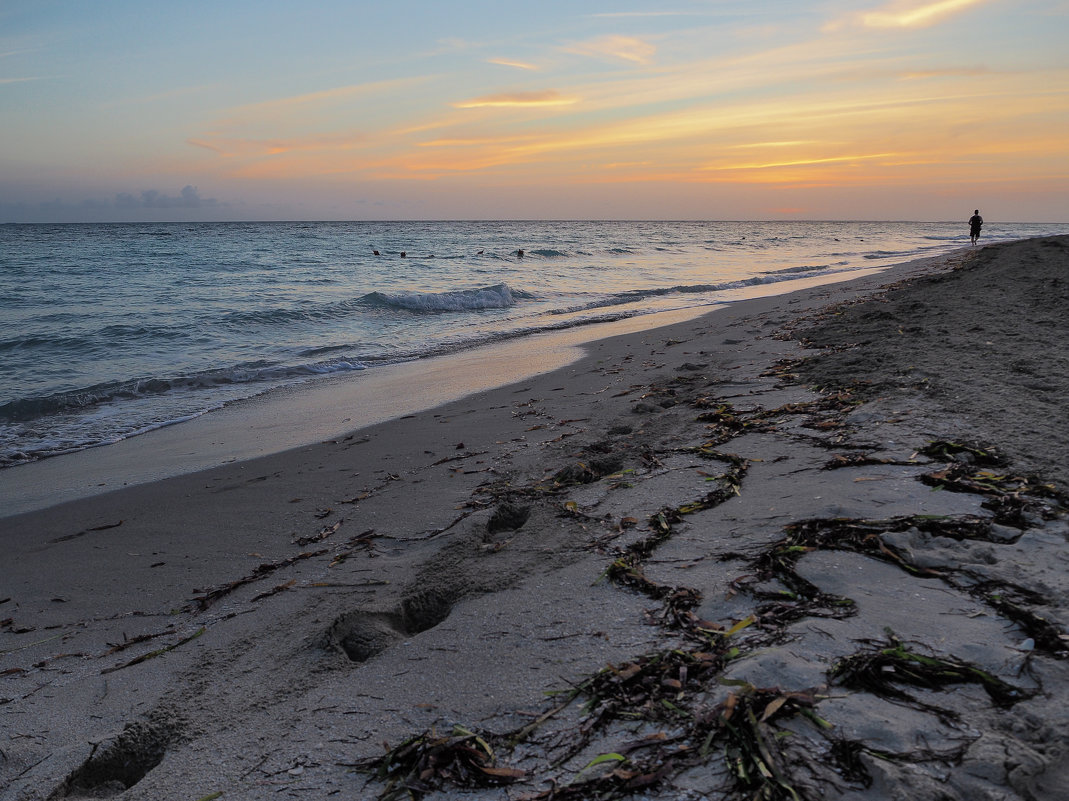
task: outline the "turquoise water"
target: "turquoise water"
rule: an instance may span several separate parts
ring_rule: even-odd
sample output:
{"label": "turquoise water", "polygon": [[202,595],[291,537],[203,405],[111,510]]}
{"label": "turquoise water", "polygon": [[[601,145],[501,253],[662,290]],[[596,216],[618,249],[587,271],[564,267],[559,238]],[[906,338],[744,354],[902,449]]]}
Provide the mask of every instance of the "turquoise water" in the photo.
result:
{"label": "turquoise water", "polygon": [[[0,225],[0,467],[106,443],[202,414],[231,402],[283,386],[342,371],[355,372],[536,332],[667,310],[723,303],[728,290],[761,284],[771,288],[795,278],[837,276],[968,246],[968,228],[962,223],[712,222],[508,222],[469,222]],[[1069,231],[1069,225],[988,224],[983,242]]]}

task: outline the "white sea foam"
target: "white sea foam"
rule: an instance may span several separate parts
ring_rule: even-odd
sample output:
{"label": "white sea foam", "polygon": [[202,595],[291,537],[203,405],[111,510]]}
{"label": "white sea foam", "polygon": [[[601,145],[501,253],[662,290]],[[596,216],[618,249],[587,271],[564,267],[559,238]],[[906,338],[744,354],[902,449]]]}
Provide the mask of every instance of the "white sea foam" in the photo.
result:
{"label": "white sea foam", "polygon": [[[474,289],[457,290],[444,292],[374,292],[366,295],[361,299],[365,304],[391,307],[421,312],[465,311],[508,308],[516,305],[515,295],[508,285],[502,284]],[[528,297],[526,293],[516,293]]]}

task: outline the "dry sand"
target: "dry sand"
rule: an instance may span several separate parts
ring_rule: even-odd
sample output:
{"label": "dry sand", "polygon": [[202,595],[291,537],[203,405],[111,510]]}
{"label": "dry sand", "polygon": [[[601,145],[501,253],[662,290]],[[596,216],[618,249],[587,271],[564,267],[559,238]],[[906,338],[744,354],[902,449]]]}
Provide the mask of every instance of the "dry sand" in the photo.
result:
{"label": "dry sand", "polygon": [[[847,284],[737,304],[689,322],[592,343],[585,358],[563,369],[311,446],[0,520],[0,799],[96,798],[150,799],[375,798],[390,790],[433,798],[1057,799],[1069,784],[1068,533],[1060,501],[1066,479],[1066,237],[966,250]],[[385,762],[386,783],[368,774],[369,761],[409,742]]]}

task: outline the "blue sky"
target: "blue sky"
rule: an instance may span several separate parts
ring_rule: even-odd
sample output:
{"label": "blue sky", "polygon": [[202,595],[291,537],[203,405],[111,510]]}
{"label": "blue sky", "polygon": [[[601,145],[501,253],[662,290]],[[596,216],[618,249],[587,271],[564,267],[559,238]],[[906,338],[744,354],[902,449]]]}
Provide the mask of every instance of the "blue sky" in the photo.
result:
{"label": "blue sky", "polygon": [[810,3],[719,0],[663,2],[306,2],[93,2],[4,0],[0,16],[0,221],[287,219],[625,218],[726,219],[956,219],[980,205],[992,219],[1065,221],[1069,215],[1069,1],[891,0]]}

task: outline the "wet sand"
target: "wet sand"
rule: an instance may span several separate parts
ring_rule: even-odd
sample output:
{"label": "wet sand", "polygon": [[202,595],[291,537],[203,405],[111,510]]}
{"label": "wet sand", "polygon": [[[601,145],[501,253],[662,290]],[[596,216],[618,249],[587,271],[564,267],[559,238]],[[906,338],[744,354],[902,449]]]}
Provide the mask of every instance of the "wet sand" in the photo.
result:
{"label": "wet sand", "polygon": [[[970,249],[844,284],[735,304],[694,320],[595,342],[567,367],[294,450],[142,485],[0,520],[0,798],[371,798],[406,787],[429,798],[745,797],[1054,799],[1069,780],[1068,526],[1060,503],[1066,482],[1066,237]],[[373,780],[370,761],[407,742],[386,761],[386,783]]]}

